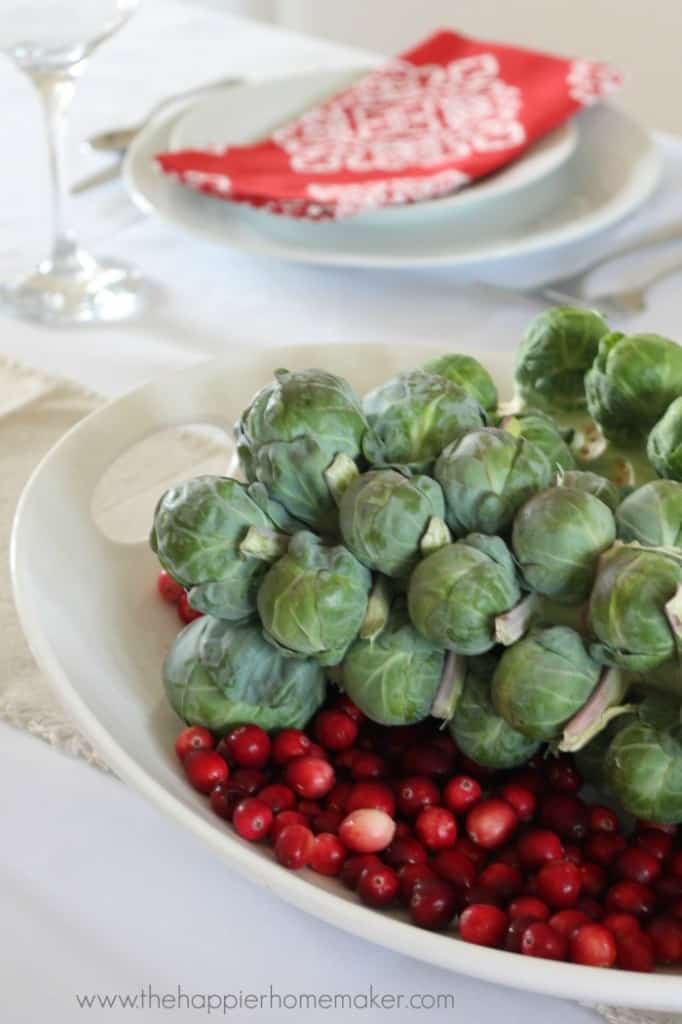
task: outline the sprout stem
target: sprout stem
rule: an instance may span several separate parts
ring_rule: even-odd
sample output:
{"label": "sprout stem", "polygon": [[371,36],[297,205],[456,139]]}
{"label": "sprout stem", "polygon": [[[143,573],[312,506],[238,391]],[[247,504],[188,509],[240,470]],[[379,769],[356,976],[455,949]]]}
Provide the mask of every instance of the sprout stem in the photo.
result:
{"label": "sprout stem", "polygon": [[325,479],[334,500],[337,505],[348,487],[359,474],[359,470],[354,460],[344,453],[338,453],[324,473]]}
{"label": "sprout stem", "polygon": [[611,720],[632,710],[634,705],[621,704],[630,682],[618,668],[607,668],[603,672],[598,684],[585,704],[565,725],[558,749],[563,752],[575,752],[581,749],[606,727]]}
{"label": "sprout stem", "polygon": [[496,617],[494,633],[495,641],[509,647],[519,640],[527,631],[540,606],[538,595],[530,594],[509,611]]}
{"label": "sprout stem", "polygon": [[267,562],[274,562],[286,552],[290,539],[289,535],[264,528],[251,526],[239,546],[239,551],[243,555],[257,558]]}
{"label": "sprout stem", "polygon": [[448,544],[451,540],[451,533],[444,520],[439,517],[431,517],[426,530],[420,542],[420,548],[421,554],[425,557]]}
{"label": "sprout stem", "polygon": [[669,600],[664,609],[674,637],[679,661],[682,661],[682,583],[677,588],[675,595]]}
{"label": "sprout stem", "polygon": [[462,690],[466,674],[466,658],[453,652],[448,652],[444,662],[440,684],[432,705],[431,716],[447,721],[453,717]]}
{"label": "sprout stem", "polygon": [[363,639],[373,639],[382,632],[386,625],[390,608],[390,593],[387,579],[382,576],[377,576],[369,598],[366,612],[358,635]]}

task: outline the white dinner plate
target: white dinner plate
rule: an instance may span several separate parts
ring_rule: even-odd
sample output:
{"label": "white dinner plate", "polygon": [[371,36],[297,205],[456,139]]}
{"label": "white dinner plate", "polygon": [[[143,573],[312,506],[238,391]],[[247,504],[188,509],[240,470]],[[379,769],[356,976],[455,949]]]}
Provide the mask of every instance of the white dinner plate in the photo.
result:
{"label": "white dinner plate", "polygon": [[[278,127],[291,121],[304,112],[345,88],[365,72],[347,72],[331,71],[289,76],[285,78],[248,83],[211,94],[191,104],[174,124],[169,135],[169,150],[194,149],[250,143],[269,136]],[[481,181],[447,196],[412,204],[390,207],[377,213],[362,215],[362,223],[375,224],[377,219],[392,223],[434,215],[449,215],[451,209],[461,210],[526,188],[552,172],[571,155],[577,145],[578,131],[574,122],[570,121],[544,137],[525,154],[507,167]]]}
{"label": "white dinner plate", "polygon": [[[467,944],[452,933],[432,933],[411,925],[402,912],[380,913],[363,906],[337,881],[310,872],[292,873],[277,865],[270,850],[244,841],[210,811],[208,801],[189,787],[172,748],[180,724],[163,697],[160,679],[161,661],[178,628],[176,611],[158,600],[155,585],[158,563],[146,544],[117,544],[101,535],[91,516],[92,493],[106,468],[135,443],[168,425],[211,423],[231,434],[232,423],[253,394],[283,363],[294,369],[316,365],[345,376],[363,392],[393,374],[445,351],[443,346],[345,345],[262,350],[240,348],[234,355],[165,376],[101,408],[71,430],[44,459],[27,484],[17,510],[11,545],[12,578],[17,607],[30,647],[63,704],[105,760],[124,779],[208,845],[226,862],[226,872],[237,870],[296,906],[367,940],[449,970],[509,986],[577,1000],[673,1011],[682,1007],[682,976],[668,973],[646,975],[553,962]],[[512,357],[508,354],[487,357],[503,398],[512,393]]]}

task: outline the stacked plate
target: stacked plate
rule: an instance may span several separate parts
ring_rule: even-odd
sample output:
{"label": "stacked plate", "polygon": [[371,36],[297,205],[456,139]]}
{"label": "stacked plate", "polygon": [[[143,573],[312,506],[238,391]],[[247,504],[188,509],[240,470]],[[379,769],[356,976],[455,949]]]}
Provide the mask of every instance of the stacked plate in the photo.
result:
{"label": "stacked plate", "polygon": [[655,145],[645,130],[624,113],[607,105],[595,106],[544,138],[514,164],[450,196],[371,212],[344,221],[316,223],[275,215],[197,193],[159,173],[153,157],[161,151],[249,143],[268,135],[278,126],[348,85],[359,72],[319,72],[248,84],[211,93],[152,121],[131,147],[125,165],[125,180],[139,206],[194,234],[226,246],[283,259],[320,264],[383,267],[442,265],[463,268],[481,279],[520,286],[535,285],[578,269],[591,253],[595,237],[603,235],[645,201],[657,183],[661,164]]}

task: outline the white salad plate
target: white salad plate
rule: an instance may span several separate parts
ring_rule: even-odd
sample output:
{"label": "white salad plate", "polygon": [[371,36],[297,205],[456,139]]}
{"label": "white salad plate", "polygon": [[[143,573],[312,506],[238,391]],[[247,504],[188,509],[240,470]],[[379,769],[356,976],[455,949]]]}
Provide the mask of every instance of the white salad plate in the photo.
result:
{"label": "white salad plate", "polygon": [[[314,222],[275,215],[196,192],[160,172],[154,155],[172,148],[178,137],[185,138],[180,125],[197,109],[190,106],[153,119],[130,147],[124,165],[124,181],[137,206],[194,236],[233,249],[280,259],[316,264],[375,268],[432,266],[457,267],[496,283],[530,286],[576,269],[593,252],[592,243],[638,208],[653,191],[660,175],[660,156],[649,134],[626,114],[605,104],[583,112],[574,122],[577,139],[574,152],[552,170],[513,190],[494,193],[478,203],[463,197],[485,188],[492,188],[499,175],[448,198],[415,204],[396,210],[383,210],[336,222]],[[525,276],[516,277],[520,258],[524,258]]]}
{"label": "white salad plate", "polygon": [[[16,605],[33,654],[71,715],[112,769],[224,859],[227,871],[236,870],[296,906],[362,938],[457,973],[505,985],[576,1000],[673,1011],[682,1008],[682,976],[665,973],[647,975],[558,963],[470,945],[450,933],[434,933],[412,926],[400,912],[386,914],[364,907],[338,882],[309,872],[293,873],[277,865],[270,850],[245,842],[211,812],[208,801],[189,787],[172,748],[180,723],[164,699],[160,678],[162,659],[179,627],[175,610],[159,601],[155,586],[158,564],[145,543],[121,544],[106,538],[92,520],[92,495],[105,470],[134,444],[166,427],[185,424],[210,423],[230,434],[232,424],[255,391],[283,364],[293,368],[318,366],[346,376],[361,393],[396,373],[444,351],[443,346],[340,345],[247,350],[165,376],[99,409],[71,430],[43,460],[25,488],[16,515],[11,546],[11,567]],[[504,398],[512,392],[512,357],[508,354],[486,357]]]}

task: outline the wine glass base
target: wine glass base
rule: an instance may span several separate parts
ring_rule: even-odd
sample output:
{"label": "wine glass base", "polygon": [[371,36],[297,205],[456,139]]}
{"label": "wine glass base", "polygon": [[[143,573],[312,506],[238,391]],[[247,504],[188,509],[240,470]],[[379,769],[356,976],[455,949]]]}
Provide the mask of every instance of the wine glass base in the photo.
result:
{"label": "wine glass base", "polygon": [[81,249],[70,253],[68,261],[57,263],[44,261],[34,273],[11,285],[0,288],[0,311],[20,317],[56,326],[66,326],[78,324],[116,322],[127,318],[139,312],[145,303],[144,281],[135,269],[123,263],[96,259]]}

